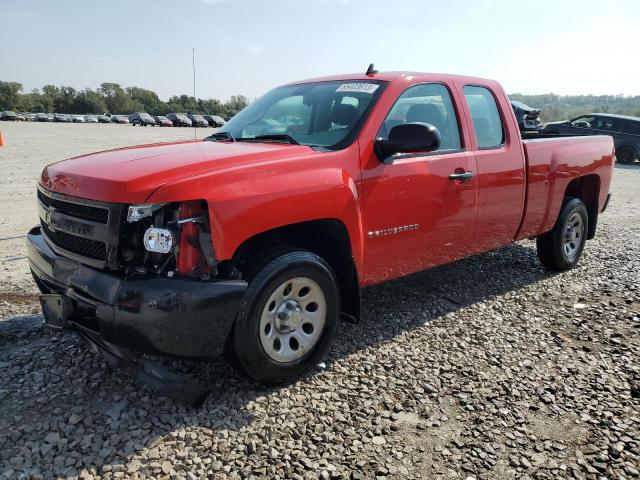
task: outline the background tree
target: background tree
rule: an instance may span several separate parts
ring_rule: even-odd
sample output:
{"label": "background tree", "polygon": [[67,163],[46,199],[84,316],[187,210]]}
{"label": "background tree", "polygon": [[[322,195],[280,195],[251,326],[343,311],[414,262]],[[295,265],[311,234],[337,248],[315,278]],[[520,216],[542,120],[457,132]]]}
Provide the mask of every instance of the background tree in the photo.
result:
{"label": "background tree", "polygon": [[242,95],[235,95],[231,96],[230,100],[224,103],[224,108],[226,112],[227,116],[233,116],[243,109],[248,105],[248,101],[246,97]]}
{"label": "background tree", "polygon": [[22,84],[17,82],[8,82],[0,81],[0,110],[11,110],[15,108],[18,102],[19,95],[23,88]]}

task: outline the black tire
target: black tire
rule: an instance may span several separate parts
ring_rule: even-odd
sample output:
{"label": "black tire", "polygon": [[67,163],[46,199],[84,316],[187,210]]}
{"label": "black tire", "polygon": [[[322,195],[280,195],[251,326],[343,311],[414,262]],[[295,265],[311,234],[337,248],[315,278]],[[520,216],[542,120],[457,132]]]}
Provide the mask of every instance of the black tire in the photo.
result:
{"label": "black tire", "polygon": [[[557,220],[552,230],[537,237],[537,249],[538,257],[543,266],[548,269],[554,271],[564,271],[574,267],[579,261],[583,251],[586,242],[588,231],[588,214],[585,206],[581,200],[577,198],[567,198],[564,202]],[[580,218],[581,230],[579,237],[579,242],[569,242],[566,235],[572,235],[577,229],[569,229],[569,221],[574,222],[576,214]],[[572,252],[568,254],[566,248]],[[570,245],[575,244],[574,248]],[[571,244],[567,247],[567,243]]]}
{"label": "black tire", "polygon": [[[294,250],[272,258],[253,277],[245,294],[233,331],[233,364],[254,380],[268,384],[279,384],[288,382],[303,375],[314,368],[329,351],[337,328],[340,310],[340,300],[336,277],[330,267],[322,258],[308,251]],[[313,280],[321,290],[326,304],[326,313],[323,327],[314,345],[298,359],[285,362],[277,361],[265,351],[261,338],[261,324],[262,314],[271,295],[275,293],[280,285],[295,277],[304,277]]]}
{"label": "black tire", "polygon": [[617,163],[624,164],[628,164],[634,162],[637,156],[635,151],[632,147],[628,146],[623,146],[616,149],[616,159]]}

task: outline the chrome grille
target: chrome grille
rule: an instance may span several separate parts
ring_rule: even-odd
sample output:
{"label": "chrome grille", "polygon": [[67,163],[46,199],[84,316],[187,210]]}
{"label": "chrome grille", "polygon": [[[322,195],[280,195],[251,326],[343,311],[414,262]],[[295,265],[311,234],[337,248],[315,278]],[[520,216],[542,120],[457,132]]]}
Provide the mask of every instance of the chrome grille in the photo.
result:
{"label": "chrome grille", "polygon": [[52,248],[59,254],[97,268],[105,268],[114,270],[119,267],[118,251],[120,227],[125,209],[125,205],[121,204],[101,202],[63,195],[49,191],[40,186],[37,192],[41,225],[42,232]]}

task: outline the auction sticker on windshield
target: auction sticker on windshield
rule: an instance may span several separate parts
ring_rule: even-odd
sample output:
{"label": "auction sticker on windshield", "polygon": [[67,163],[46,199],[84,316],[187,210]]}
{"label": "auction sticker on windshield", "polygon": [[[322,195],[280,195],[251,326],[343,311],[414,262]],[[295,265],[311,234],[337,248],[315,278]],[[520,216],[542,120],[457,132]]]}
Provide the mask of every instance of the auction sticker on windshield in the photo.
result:
{"label": "auction sticker on windshield", "polygon": [[359,92],[363,93],[372,94],[379,86],[378,84],[366,83],[346,83],[339,86],[336,90],[336,92]]}

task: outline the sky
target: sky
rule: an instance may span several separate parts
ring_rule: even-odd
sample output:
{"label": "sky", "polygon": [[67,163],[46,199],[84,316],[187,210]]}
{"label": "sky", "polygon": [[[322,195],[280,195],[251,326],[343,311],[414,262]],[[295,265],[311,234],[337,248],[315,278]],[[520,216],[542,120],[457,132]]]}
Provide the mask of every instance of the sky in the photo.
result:
{"label": "sky", "polygon": [[49,84],[96,89],[103,81],[154,89],[164,101],[172,95],[193,93],[192,50],[195,46],[197,97],[226,99],[238,93],[253,99],[280,84],[311,77],[364,71],[372,61],[380,71],[402,70],[464,74],[496,79],[511,93],[602,94],[640,95],[640,64],[637,49],[640,38],[640,0],[449,0],[181,0],[111,0],[102,2],[82,0],[0,0],[0,80],[21,82],[27,91]]}

